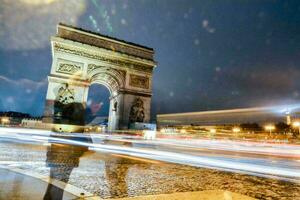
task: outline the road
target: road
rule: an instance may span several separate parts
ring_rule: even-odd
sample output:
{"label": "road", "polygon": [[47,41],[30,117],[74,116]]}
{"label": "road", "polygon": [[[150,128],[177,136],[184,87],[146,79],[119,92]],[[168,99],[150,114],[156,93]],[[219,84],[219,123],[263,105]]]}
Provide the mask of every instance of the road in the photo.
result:
{"label": "road", "polygon": [[168,193],[172,193],[176,191],[196,191],[216,189],[228,190],[261,199],[300,199],[300,146],[293,144],[283,144],[250,142],[219,139],[215,140],[205,139],[168,139],[162,138],[147,140],[140,136],[113,134],[56,134],[49,131],[26,129],[0,128],[0,166],[7,166],[37,173],[68,183],[105,198]]}
{"label": "road", "polygon": [[[85,146],[92,150],[123,155],[128,155],[136,157],[194,166],[199,167],[210,168],[259,176],[273,178],[300,183],[300,145],[290,144],[283,144],[236,141],[220,139],[219,140],[199,139],[190,139],[186,140],[178,139],[165,139],[145,140],[140,136],[135,136],[115,134],[90,134],[86,135],[78,134],[67,134],[66,137],[53,137],[53,133],[46,131],[19,129],[3,128],[0,134],[1,139],[8,139],[20,142],[36,142],[44,144],[49,142],[58,142],[68,144],[77,144]],[[89,137],[89,141],[81,139]]]}

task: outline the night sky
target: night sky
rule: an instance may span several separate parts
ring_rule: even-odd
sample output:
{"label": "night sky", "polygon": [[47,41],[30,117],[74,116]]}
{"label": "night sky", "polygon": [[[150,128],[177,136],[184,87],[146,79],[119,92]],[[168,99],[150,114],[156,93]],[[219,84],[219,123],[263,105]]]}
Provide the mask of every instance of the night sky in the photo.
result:
{"label": "night sky", "polygon": [[[0,110],[5,111],[12,110],[30,113],[34,115],[42,115],[47,87],[47,76],[50,72],[51,62],[50,36],[55,35],[57,23],[61,22],[147,46],[155,48],[155,59],[158,63],[154,73],[153,88],[152,114],[207,110],[294,103],[300,100],[300,1],[296,0],[213,0],[107,0],[103,1],[83,0],[0,0]],[[92,88],[90,98],[98,95],[98,101],[107,96],[108,92],[96,94],[97,89]],[[107,109],[107,103],[104,99],[103,109]]]}

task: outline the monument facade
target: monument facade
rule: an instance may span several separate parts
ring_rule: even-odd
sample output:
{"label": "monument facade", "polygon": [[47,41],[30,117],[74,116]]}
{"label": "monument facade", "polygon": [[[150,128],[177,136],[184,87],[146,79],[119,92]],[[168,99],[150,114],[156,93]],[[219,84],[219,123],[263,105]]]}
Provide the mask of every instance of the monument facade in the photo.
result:
{"label": "monument facade", "polygon": [[44,122],[59,124],[63,124],[84,125],[84,114],[90,85],[95,84],[100,84],[106,86],[110,93],[110,104],[108,126],[108,130],[127,129],[130,123],[139,122],[149,122],[150,118],[150,110],[152,91],[152,74],[156,64],[154,60],[154,50],[150,48],[88,31],[62,24],[59,24],[57,28],[57,35],[51,38],[52,55],[53,59],[50,75],[48,77],[48,89],[46,99],[44,118]]}

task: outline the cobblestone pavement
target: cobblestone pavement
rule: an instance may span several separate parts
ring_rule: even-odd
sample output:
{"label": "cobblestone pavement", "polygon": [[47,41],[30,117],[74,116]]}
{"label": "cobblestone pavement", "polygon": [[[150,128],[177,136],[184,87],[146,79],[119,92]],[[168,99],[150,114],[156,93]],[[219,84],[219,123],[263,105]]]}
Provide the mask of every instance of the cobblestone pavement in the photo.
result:
{"label": "cobblestone pavement", "polygon": [[5,164],[6,162],[15,167],[27,170],[54,178],[68,183],[105,198],[111,198],[180,192],[211,190],[225,190],[242,194],[259,199],[285,200],[300,200],[300,184],[235,173],[225,172],[209,169],[186,166],[119,155],[102,153],[91,151],[83,147],[59,144],[49,146],[0,142],[0,163]]}

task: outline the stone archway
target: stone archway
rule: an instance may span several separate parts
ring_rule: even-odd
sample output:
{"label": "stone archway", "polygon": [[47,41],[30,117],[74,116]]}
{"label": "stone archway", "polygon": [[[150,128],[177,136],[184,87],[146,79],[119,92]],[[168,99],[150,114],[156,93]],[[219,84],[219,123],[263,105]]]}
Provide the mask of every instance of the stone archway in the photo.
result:
{"label": "stone archway", "polygon": [[44,122],[55,123],[63,123],[77,125],[82,125],[80,120],[75,119],[67,120],[56,120],[59,119],[68,118],[68,116],[63,116],[63,109],[68,106],[72,108],[68,115],[72,115],[73,110],[78,116],[81,109],[75,110],[81,105],[85,109],[90,84],[101,84],[108,88],[110,92],[109,130],[123,129],[127,129],[130,123],[139,122],[149,122],[150,118],[150,108],[152,92],[152,72],[156,64],[153,58],[154,51],[150,48],[94,33],[66,25],[58,24],[57,35],[51,38],[52,54],[53,60],[50,74],[48,77],[48,89],[47,93],[44,117]]}
{"label": "stone archway", "polygon": [[109,130],[114,130],[118,129],[119,125],[119,104],[122,100],[118,98],[121,88],[124,88],[126,79],[125,74],[124,72],[117,70],[113,68],[107,67],[100,65],[99,65],[92,64],[88,65],[88,70],[87,77],[91,85],[92,84],[100,84],[105,86],[109,90],[110,94],[110,105],[108,123]]}

